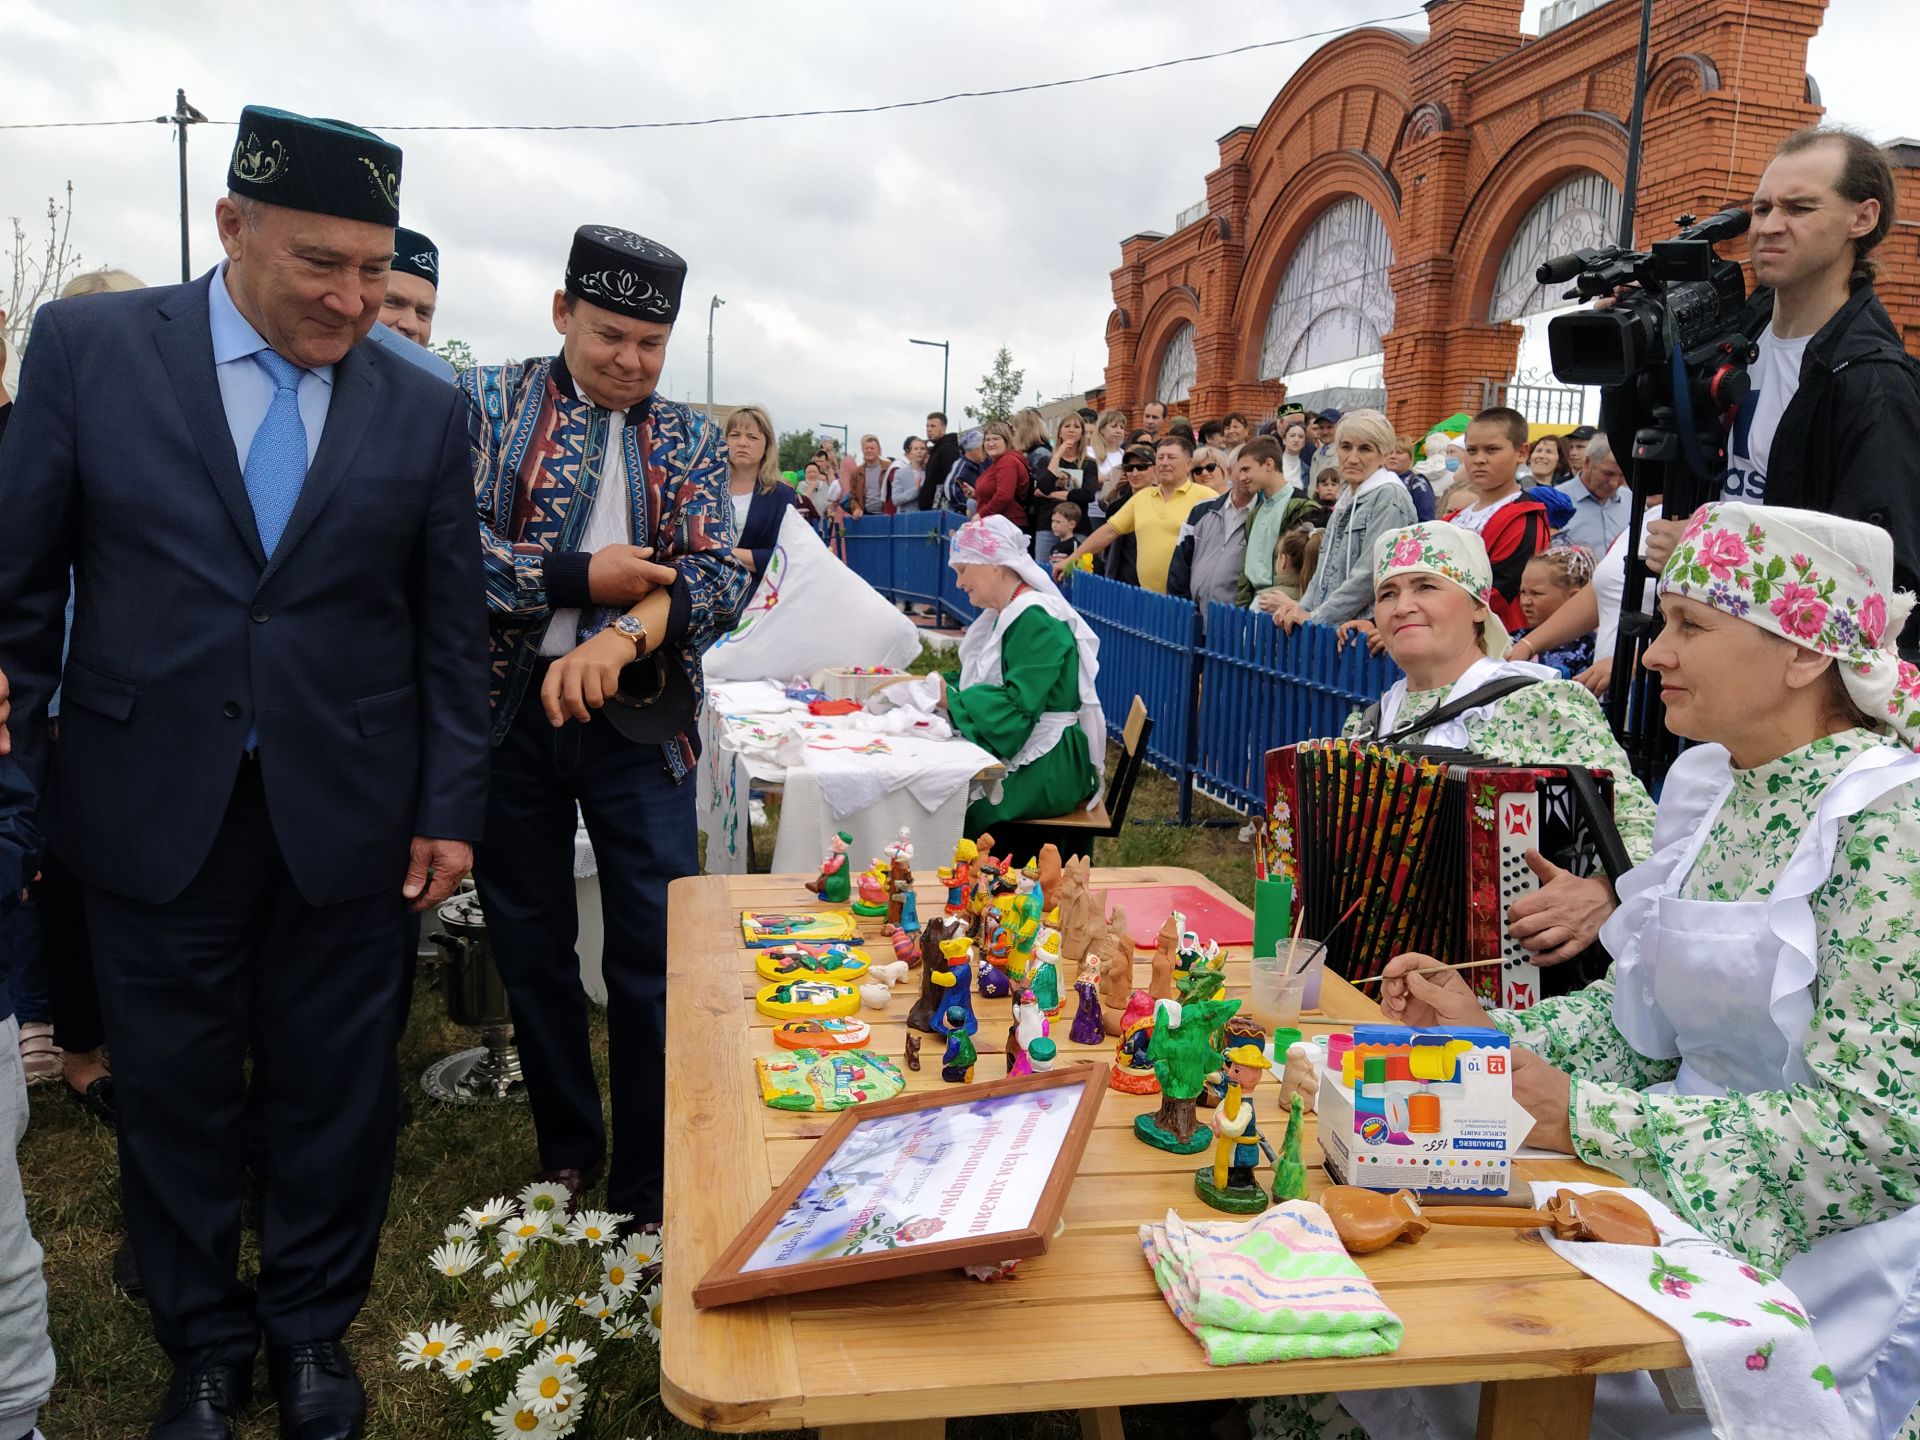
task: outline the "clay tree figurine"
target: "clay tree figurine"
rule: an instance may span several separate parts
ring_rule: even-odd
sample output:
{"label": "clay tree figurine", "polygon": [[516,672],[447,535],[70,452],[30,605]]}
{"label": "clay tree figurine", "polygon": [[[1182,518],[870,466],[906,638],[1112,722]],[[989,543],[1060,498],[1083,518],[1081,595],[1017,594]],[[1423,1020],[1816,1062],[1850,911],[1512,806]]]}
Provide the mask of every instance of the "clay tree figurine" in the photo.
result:
{"label": "clay tree figurine", "polygon": [[1175,986],[1179,1003],[1185,1005],[1217,998],[1225,988],[1225,977],[1222,970],[1212,968],[1200,961],[1191,969],[1176,976]]}
{"label": "clay tree figurine", "polygon": [[1262,1050],[1247,1044],[1230,1050],[1225,1057],[1226,1094],[1212,1116],[1215,1152],[1212,1164],[1197,1171],[1194,1180],[1196,1196],[1211,1207],[1232,1214],[1258,1214],[1268,1207],[1268,1196],[1254,1176],[1262,1154],[1271,1162],[1274,1157],[1273,1149],[1258,1129],[1252,1095],[1263,1075],[1271,1069],[1271,1062]]}
{"label": "clay tree figurine", "polygon": [[923,928],[920,941],[921,991],[907,1018],[908,1027],[930,1034],[938,1034],[938,1016],[948,1003],[946,989],[937,983],[937,976],[948,969],[948,961],[941,948],[943,942],[959,936],[963,924],[955,917],[934,917]]}
{"label": "clay tree figurine", "polygon": [[1156,999],[1172,999],[1174,995],[1173,977],[1178,965],[1180,935],[1185,923],[1183,914],[1176,910],[1169,913],[1157,935],[1155,948],[1151,963],[1148,993]]}
{"label": "clay tree figurine", "polygon": [[1156,1113],[1136,1116],[1134,1126],[1136,1137],[1154,1147],[1178,1154],[1196,1154],[1211,1147],[1213,1131],[1197,1122],[1197,1099],[1207,1075],[1217,1062],[1216,1036],[1241,1005],[1238,999],[1179,1004],[1158,1001],[1153,1033],[1147,1052],[1164,1099]]}
{"label": "clay tree figurine", "polygon": [[1301,1097],[1296,1093],[1291,1100],[1288,1123],[1279,1158],[1275,1163],[1272,1197],[1276,1204],[1290,1200],[1305,1200],[1308,1195],[1307,1175],[1301,1156],[1302,1139],[1305,1127]]}
{"label": "clay tree figurine", "polygon": [[1107,919],[1106,927],[1095,936],[1091,953],[1099,956],[1099,985],[1103,1022],[1107,1035],[1118,1036],[1127,1007],[1134,993],[1134,947],[1124,910],[1116,906]]}
{"label": "clay tree figurine", "polygon": [[1079,1045],[1097,1045],[1103,1043],[1106,1036],[1098,990],[1098,970],[1090,963],[1083,966],[1075,984],[1077,1000],[1076,1012],[1070,1027],[1069,1038]]}
{"label": "clay tree figurine", "polygon": [[828,852],[822,862],[819,873],[813,880],[806,882],[804,888],[826,902],[836,904],[848,904],[851,892],[851,868],[848,851],[853,839],[846,831],[836,833],[829,842]]}
{"label": "clay tree figurine", "polygon": [[948,1038],[942,1061],[942,1079],[950,1083],[966,1083],[971,1081],[977,1053],[971,1037],[973,1017],[969,1011],[959,1005],[952,1005],[941,1015],[941,1030]]}

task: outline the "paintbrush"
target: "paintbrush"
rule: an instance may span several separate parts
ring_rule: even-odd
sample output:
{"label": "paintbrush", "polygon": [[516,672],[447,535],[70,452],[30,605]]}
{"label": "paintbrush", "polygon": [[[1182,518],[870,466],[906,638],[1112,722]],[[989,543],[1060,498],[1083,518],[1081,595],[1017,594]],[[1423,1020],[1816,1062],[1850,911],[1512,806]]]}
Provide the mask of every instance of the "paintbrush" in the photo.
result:
{"label": "paintbrush", "polygon": [[[1326,939],[1315,943],[1323,948],[1330,942],[1334,934],[1354,916],[1363,903],[1362,899],[1356,899],[1353,903],[1329,930]],[[1294,958],[1302,938],[1297,932],[1290,942],[1284,974],[1287,978],[1292,978],[1296,973]],[[1311,955],[1306,963],[1311,964]]]}
{"label": "paintbrush", "polygon": [[[1439,964],[1419,967],[1416,971],[1401,973],[1412,973],[1429,974],[1475,969],[1504,963],[1502,956],[1493,958],[1450,964]],[[1355,980],[1350,983],[1356,986],[1374,983],[1384,978],[1384,973]]]}

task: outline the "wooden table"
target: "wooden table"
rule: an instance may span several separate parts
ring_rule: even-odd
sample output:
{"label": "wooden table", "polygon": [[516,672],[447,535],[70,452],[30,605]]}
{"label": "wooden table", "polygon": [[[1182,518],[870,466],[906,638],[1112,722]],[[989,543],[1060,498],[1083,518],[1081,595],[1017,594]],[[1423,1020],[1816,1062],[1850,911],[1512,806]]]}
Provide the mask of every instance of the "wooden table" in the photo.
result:
{"label": "wooden table", "polygon": [[[1597,1373],[1685,1366],[1686,1354],[1672,1330],[1556,1257],[1533,1233],[1438,1228],[1417,1246],[1393,1248],[1358,1261],[1406,1326],[1402,1347],[1391,1356],[1212,1368],[1162,1300],[1141,1254],[1137,1229],[1172,1208],[1188,1219],[1221,1219],[1193,1196],[1194,1157],[1159,1152],[1133,1138],[1132,1120],[1159,1100],[1108,1091],[1065,1212],[1067,1232],[1010,1281],[985,1285],[954,1272],[695,1311],[690,1290],[832,1119],[765,1108],[753,1083],[752,1056],[773,1051],[769,1022],[751,1003],[759,979],[739,937],[740,910],[801,907],[802,875],[681,879],[670,889],[665,1272],[661,1389],[670,1410],[696,1426],[727,1432],[819,1426],[828,1440],[936,1440],[948,1416],[1079,1409],[1087,1436],[1119,1440],[1118,1406],[1482,1380],[1480,1440],[1586,1436]],[[899,1059],[917,980],[908,981],[884,1016],[868,1012],[875,1050]],[[1143,867],[1095,871],[1095,887],[1160,884],[1215,885],[1189,869]],[[1326,1022],[1379,1018],[1373,1002],[1331,975],[1321,993]],[[998,1078],[1007,1000],[983,1001],[981,1079]],[[1619,1184],[1615,1177],[1573,1161],[1521,1163],[1526,1176]],[[928,1036],[911,1089],[939,1088],[939,1041]],[[1064,1020],[1053,1028],[1062,1064],[1112,1053],[1068,1041]],[[1246,996],[1248,950],[1227,951],[1229,996]],[[939,914],[945,893],[929,880],[916,887],[923,917]],[[1321,1151],[1310,1131],[1303,1158],[1316,1167]]]}

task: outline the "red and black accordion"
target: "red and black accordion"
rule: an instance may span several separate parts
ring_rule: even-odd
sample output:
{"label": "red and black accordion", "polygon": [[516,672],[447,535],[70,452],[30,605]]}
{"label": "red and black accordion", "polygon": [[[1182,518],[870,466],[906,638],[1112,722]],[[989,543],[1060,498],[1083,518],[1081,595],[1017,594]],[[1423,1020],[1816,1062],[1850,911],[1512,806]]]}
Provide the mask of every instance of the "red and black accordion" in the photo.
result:
{"label": "red and black accordion", "polygon": [[1539,885],[1523,856],[1531,849],[1578,876],[1604,871],[1616,881],[1629,864],[1612,817],[1612,772],[1551,764],[1510,766],[1457,750],[1398,747],[1360,740],[1324,738],[1266,753],[1268,869],[1293,880],[1297,929],[1307,939],[1328,939],[1327,966],[1351,981],[1377,976],[1394,955],[1415,950],[1449,963],[1500,956],[1504,963],[1464,974],[1486,1002],[1521,1009],[1541,998],[1577,989],[1604,974],[1609,960],[1597,944],[1572,961],[1542,968],[1507,933],[1507,907]]}

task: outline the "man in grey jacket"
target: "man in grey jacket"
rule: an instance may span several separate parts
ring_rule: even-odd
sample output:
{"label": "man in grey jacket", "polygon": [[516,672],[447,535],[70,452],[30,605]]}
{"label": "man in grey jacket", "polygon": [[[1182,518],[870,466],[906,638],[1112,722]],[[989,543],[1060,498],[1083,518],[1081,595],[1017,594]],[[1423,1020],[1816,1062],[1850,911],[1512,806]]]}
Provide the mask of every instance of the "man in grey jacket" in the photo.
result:
{"label": "man in grey jacket", "polygon": [[1204,610],[1208,603],[1238,604],[1250,517],[1254,514],[1252,487],[1236,465],[1226,493],[1195,506],[1187,516],[1169,569],[1168,594],[1192,600]]}

